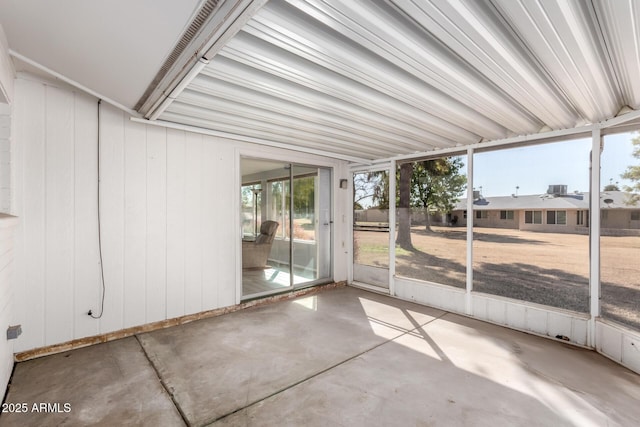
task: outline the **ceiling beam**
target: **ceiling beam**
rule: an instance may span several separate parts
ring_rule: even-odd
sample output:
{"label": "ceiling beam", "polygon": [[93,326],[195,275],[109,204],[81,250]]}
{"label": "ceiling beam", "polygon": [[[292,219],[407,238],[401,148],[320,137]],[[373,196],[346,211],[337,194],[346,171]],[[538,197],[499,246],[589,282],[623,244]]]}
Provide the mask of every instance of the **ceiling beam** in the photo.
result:
{"label": "ceiling beam", "polygon": [[268,0],[227,0],[218,5],[207,18],[207,22],[199,28],[199,36],[193,39],[180,55],[166,75],[142,102],[139,111],[148,119],[155,120],[199,73],[227,42],[237,34],[241,29]]}

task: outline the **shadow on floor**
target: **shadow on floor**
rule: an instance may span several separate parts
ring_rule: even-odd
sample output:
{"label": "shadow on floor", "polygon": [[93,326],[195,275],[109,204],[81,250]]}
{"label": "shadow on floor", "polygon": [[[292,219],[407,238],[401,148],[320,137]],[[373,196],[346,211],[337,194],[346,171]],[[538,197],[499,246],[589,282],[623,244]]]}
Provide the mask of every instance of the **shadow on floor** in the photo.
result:
{"label": "shadow on floor", "polygon": [[182,425],[185,419],[190,425],[292,425],[321,426],[422,425],[523,425],[544,425],[633,424],[640,416],[640,377],[593,352],[569,346],[415,304],[351,288],[341,288],[136,336],[135,337],[17,364],[6,402],[67,402],[72,406],[69,413],[1,414],[0,426],[81,425]]}

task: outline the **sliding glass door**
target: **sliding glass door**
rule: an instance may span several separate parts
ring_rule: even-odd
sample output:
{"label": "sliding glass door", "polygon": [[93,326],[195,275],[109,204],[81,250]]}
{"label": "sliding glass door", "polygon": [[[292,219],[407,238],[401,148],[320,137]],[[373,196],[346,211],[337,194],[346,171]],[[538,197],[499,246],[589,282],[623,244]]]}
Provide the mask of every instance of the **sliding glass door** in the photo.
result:
{"label": "sliding glass door", "polygon": [[241,194],[242,198],[242,223],[243,297],[263,295],[296,287],[329,281],[331,277],[331,171],[326,168],[291,164],[258,159],[242,158],[241,162],[242,180]]}

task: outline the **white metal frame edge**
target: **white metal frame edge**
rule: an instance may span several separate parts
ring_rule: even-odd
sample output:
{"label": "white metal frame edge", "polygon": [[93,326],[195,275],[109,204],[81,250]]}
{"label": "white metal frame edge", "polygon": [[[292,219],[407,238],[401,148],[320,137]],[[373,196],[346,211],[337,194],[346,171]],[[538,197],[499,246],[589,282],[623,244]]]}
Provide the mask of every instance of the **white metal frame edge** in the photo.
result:
{"label": "white metal frame edge", "polygon": [[589,255],[589,284],[590,306],[590,317],[588,325],[588,333],[587,344],[591,347],[596,348],[596,324],[595,320],[600,314],[600,209],[600,170],[601,160],[602,138],[600,129],[594,129],[592,135],[591,161],[590,170],[590,207],[589,242],[590,248]]}
{"label": "white metal frame edge", "polygon": [[466,253],[466,258],[467,262],[466,269],[466,282],[465,305],[465,310],[467,315],[471,315],[473,311],[472,301],[473,277],[473,197],[469,197],[470,194],[473,195],[473,156],[474,152],[473,148],[467,148],[467,202],[466,235],[467,242]]}
{"label": "white metal frame edge", "polygon": [[389,226],[389,294],[395,297],[395,266],[396,252],[395,248],[396,234],[396,178],[395,180],[396,172],[396,162],[392,160],[389,169],[389,201],[390,199],[388,216]]}

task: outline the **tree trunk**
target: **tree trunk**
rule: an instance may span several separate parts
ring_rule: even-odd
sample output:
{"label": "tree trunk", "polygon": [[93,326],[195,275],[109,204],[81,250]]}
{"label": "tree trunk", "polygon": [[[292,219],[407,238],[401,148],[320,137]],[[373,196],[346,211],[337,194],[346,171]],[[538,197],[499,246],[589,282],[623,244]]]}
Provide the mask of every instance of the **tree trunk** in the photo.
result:
{"label": "tree trunk", "polygon": [[413,248],[411,240],[411,221],[410,202],[411,180],[413,172],[413,163],[403,163],[400,167],[399,198],[399,203],[397,212],[399,225],[398,227],[397,244],[402,248],[408,250],[412,250]]}
{"label": "tree trunk", "polygon": [[425,231],[428,232],[432,232],[430,218],[429,210],[428,206],[425,206],[425,220],[426,218],[425,225]]}

